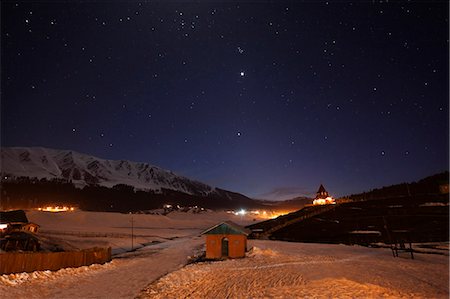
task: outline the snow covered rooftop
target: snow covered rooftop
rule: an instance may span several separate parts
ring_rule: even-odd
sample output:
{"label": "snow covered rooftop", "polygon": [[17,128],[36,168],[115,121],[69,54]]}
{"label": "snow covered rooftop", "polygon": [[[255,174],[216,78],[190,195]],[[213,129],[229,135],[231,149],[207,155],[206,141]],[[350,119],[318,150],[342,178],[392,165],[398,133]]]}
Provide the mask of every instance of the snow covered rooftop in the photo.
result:
{"label": "snow covered rooftop", "polygon": [[202,235],[206,234],[237,235],[249,235],[251,231],[231,221],[226,221],[221,223],[210,228],[202,233]]}

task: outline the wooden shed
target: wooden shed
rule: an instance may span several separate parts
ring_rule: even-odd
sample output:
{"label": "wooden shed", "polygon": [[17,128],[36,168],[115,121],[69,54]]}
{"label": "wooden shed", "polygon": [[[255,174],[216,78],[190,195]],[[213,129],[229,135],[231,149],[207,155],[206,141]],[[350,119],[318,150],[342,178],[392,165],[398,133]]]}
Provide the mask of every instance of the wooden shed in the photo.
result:
{"label": "wooden shed", "polygon": [[238,258],[245,257],[245,253],[247,249],[247,237],[251,231],[231,221],[226,221],[210,228],[201,234],[206,236],[206,259]]}
{"label": "wooden shed", "polygon": [[15,210],[11,211],[0,211],[0,238],[7,234],[12,232],[23,231],[35,233],[38,231],[39,225],[28,221],[25,212],[22,210]]}

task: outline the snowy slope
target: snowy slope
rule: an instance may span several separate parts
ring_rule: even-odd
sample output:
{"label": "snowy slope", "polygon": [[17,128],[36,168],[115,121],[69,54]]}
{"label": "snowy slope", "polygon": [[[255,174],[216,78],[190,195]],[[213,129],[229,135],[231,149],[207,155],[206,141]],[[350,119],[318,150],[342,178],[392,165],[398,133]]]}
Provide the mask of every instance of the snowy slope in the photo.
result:
{"label": "snowy slope", "polygon": [[[249,240],[248,247],[254,250],[244,259],[235,259],[223,261],[198,263],[185,266],[190,256],[197,255],[205,244],[204,237],[198,237],[201,231],[223,220],[232,220],[244,225],[253,220],[249,216],[241,222],[240,217],[223,213],[209,212],[200,214],[176,213],[165,216],[94,212],[52,213],[34,211],[26,213],[30,220],[40,224],[42,229],[52,229],[64,231],[118,232],[130,233],[130,216],[135,217],[135,235],[157,235],[162,243],[154,244],[139,244],[143,237],[137,237],[134,244],[138,244],[141,249],[114,257],[113,261],[107,264],[53,271],[42,271],[5,275],[0,275],[0,298],[113,298],[315,298],[449,298],[449,255],[425,254],[416,253],[413,261],[406,253],[401,253],[398,258],[394,258],[389,248],[372,248],[331,244],[300,243],[262,240]],[[118,238],[98,237],[96,239],[113,243],[118,242]],[[126,246],[131,240],[125,236],[118,246]],[[95,238],[79,236],[86,243]],[[57,234],[61,238],[70,236]]]}
{"label": "snowy slope", "polygon": [[416,254],[413,261],[406,254],[394,259],[389,249],[376,249],[357,246],[300,243],[260,240],[250,240],[249,245],[254,247],[245,259],[236,259],[214,262],[207,262],[192,264],[171,273],[151,284],[136,297],[140,299],[181,298],[332,298],[449,298],[448,256],[427,254]]}
{"label": "snowy slope", "polygon": [[32,178],[63,179],[70,180],[78,187],[94,184],[107,187],[111,187],[117,184],[124,184],[132,186],[140,190],[155,190],[168,189],[178,191],[189,194],[204,196],[216,191],[214,188],[200,182],[191,180],[155,166],[144,163],[134,162],[122,160],[107,160],[84,154],[68,150],[60,150],[38,147],[14,147],[12,148],[1,148],[1,176],[10,178],[24,176]]}

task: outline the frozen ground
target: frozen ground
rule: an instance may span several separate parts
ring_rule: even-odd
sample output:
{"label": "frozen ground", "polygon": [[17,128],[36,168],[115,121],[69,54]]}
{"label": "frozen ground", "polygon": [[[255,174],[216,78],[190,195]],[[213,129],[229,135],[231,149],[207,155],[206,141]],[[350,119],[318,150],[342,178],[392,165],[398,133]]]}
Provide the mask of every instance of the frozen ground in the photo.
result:
{"label": "frozen ground", "polygon": [[[179,212],[171,213],[167,216],[157,215],[134,215],[115,213],[98,213],[81,211],[64,213],[54,213],[33,211],[26,214],[31,222],[38,223],[46,238],[66,243],[65,247],[78,248],[84,248],[96,246],[112,246],[114,255],[113,261],[104,265],[95,265],[73,269],[64,269],[57,271],[36,271],[32,273],[23,273],[0,276],[0,298],[133,298],[146,286],[160,277],[184,266],[188,262],[189,258],[203,249],[203,238],[198,236],[203,230],[224,220],[232,220],[242,224],[251,223],[253,219],[228,214],[224,212],[209,212],[197,214]],[[138,236],[134,240],[134,248],[140,248],[132,252],[128,252],[131,248],[131,216],[134,223],[134,234]]]}
{"label": "frozen ground", "polygon": [[151,282],[168,273],[182,267],[187,263],[189,255],[197,252],[203,243],[201,237],[189,237],[169,241],[152,246],[149,246],[137,251],[123,254],[113,259],[113,261],[104,265],[96,265],[72,269],[65,269],[53,272],[47,271],[38,271],[28,274],[26,273],[0,276],[0,298],[84,298],[133,298],[146,286]]}
{"label": "frozen ground", "polygon": [[140,248],[146,245],[184,237],[197,235],[207,228],[222,221],[231,220],[243,225],[253,224],[253,216],[238,216],[224,212],[209,211],[196,214],[189,212],[172,212],[167,215],[130,214],[99,212],[88,212],[80,211],[61,213],[55,213],[35,211],[30,211],[26,213],[29,220],[40,225],[41,235],[60,243],[68,243],[67,249],[76,248],[83,249],[96,246],[101,247],[112,247],[113,254],[119,254],[131,250],[131,221],[133,221],[133,248]]}
{"label": "frozen ground", "polygon": [[56,214],[40,212],[28,213],[29,220],[39,224],[49,238],[59,238],[78,248],[96,245],[112,246],[116,253],[112,262],[106,264],[55,271],[40,271],[0,276],[0,298],[135,298],[138,294],[142,298],[181,298],[185,297],[200,298],[290,298],[297,297],[326,298],[378,298],[382,297],[401,298],[448,298],[448,256],[432,254],[416,254],[413,261],[405,254],[393,259],[389,249],[383,248],[373,249],[357,246],[293,243],[270,241],[250,241],[249,245],[254,247],[248,258],[218,262],[209,262],[187,265],[189,257],[199,253],[203,248],[203,238],[198,236],[201,231],[223,220],[231,220],[245,224],[252,223],[252,218],[242,218],[224,213],[209,212],[204,214],[173,213],[167,216],[155,215],[133,215],[136,238],[134,243],[139,249],[132,252],[124,252],[130,249],[130,225],[131,215],[114,213],[92,213],[80,212]]}
{"label": "frozen ground", "polygon": [[140,294],[139,298],[293,298],[449,298],[448,256],[428,254],[416,254],[414,260],[409,259],[407,254],[403,254],[398,258],[393,258],[389,249],[374,249],[357,246],[294,243],[255,240],[250,243],[254,248],[247,258],[215,262],[207,262],[189,265],[164,277],[150,285]]}

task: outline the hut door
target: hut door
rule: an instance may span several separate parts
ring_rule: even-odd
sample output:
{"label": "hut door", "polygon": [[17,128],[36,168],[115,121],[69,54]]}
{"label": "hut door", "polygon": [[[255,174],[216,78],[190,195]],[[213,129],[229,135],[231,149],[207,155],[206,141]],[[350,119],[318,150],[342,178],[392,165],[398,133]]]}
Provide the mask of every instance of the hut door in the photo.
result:
{"label": "hut door", "polygon": [[227,238],[223,238],[222,241],[222,257],[228,257],[228,240]]}

